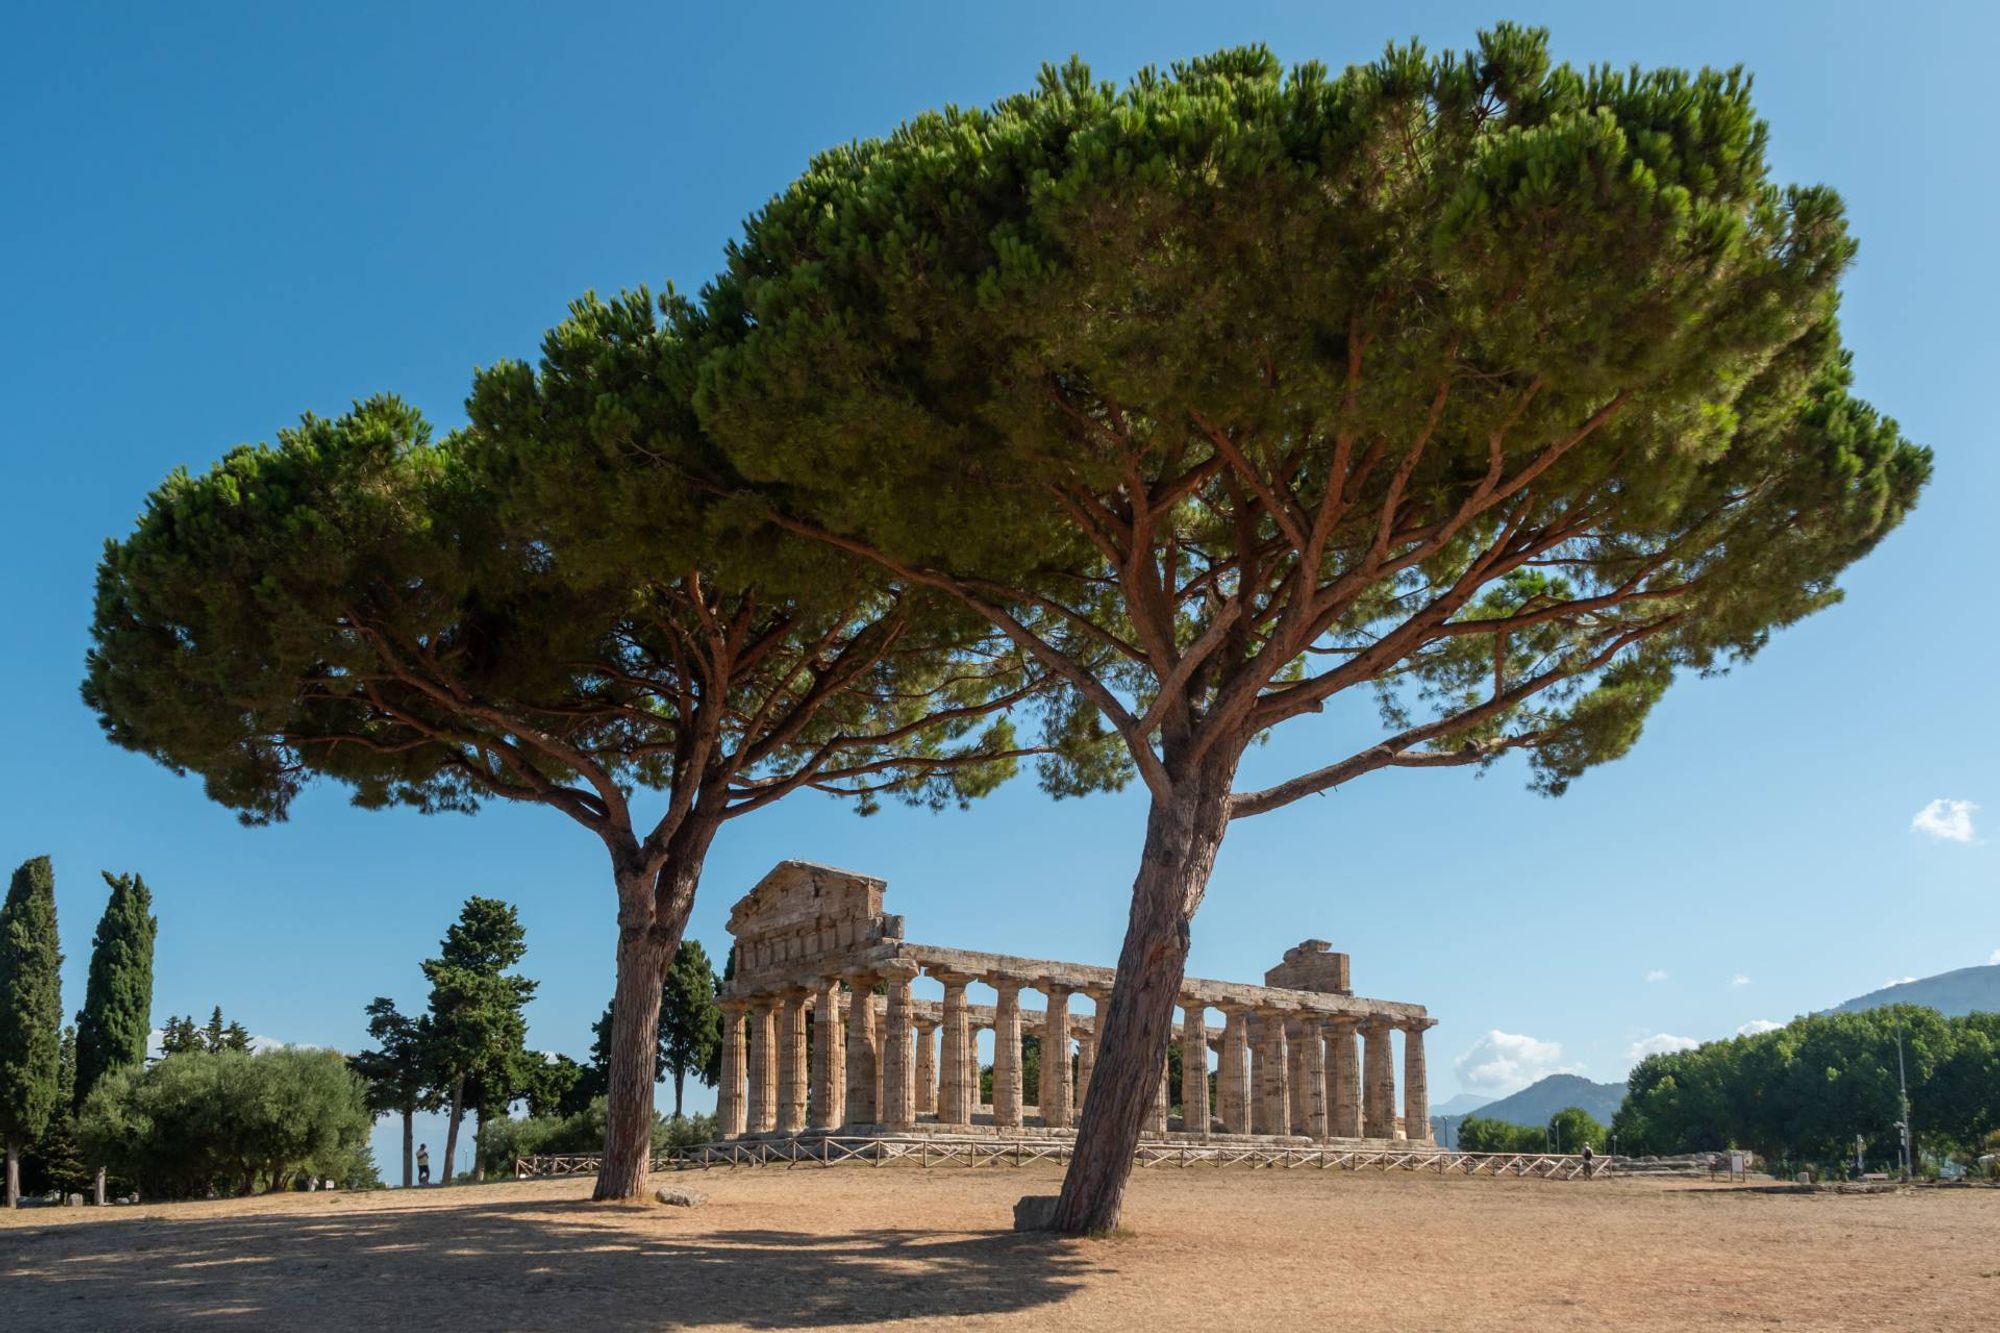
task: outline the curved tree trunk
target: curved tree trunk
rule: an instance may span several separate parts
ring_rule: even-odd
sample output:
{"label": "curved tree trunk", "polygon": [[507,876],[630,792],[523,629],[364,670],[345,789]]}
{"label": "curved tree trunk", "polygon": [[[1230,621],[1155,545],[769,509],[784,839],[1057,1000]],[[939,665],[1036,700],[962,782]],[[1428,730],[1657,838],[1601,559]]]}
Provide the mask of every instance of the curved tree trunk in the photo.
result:
{"label": "curved tree trunk", "polygon": [[1205,890],[1228,820],[1232,766],[1209,765],[1180,779],[1170,801],[1154,800],[1149,812],[1141,865],[1134,883],[1131,910],[1072,1157],[1052,1222],[1053,1229],[1066,1234],[1101,1233],[1117,1227],[1140,1133],[1153,1109],[1189,948],[1191,920]]}
{"label": "curved tree trunk", "polygon": [[665,976],[677,953],[716,823],[699,823],[690,817],[657,878],[620,878],[620,928],[607,1067],[606,1142],[593,1198],[600,1201],[630,1201],[642,1198],[647,1187],[658,1067],[658,1022]]}

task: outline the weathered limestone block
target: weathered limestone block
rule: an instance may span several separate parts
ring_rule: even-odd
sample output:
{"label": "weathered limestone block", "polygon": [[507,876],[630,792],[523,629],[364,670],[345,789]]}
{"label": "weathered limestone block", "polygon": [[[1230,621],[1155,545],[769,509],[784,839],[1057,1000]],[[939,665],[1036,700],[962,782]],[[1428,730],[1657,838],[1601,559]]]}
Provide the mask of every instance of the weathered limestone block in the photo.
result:
{"label": "weathered limestone block", "polygon": [[775,1006],[767,1000],[755,1005],[750,1014],[750,1061],[748,1111],[749,1131],[755,1133],[769,1133],[777,1123],[777,1066],[775,1044]]}
{"label": "weathered limestone block", "polygon": [[916,1110],[919,1115],[935,1116],[938,1110],[938,1082],[937,1033],[941,1023],[935,1018],[919,1017],[914,1021],[917,1031],[915,1065],[916,1095]]}
{"label": "weathered limestone block", "polygon": [[893,1130],[908,1130],[915,1122],[915,1091],[913,1061],[914,1029],[911,1008],[911,982],[917,971],[915,964],[899,961],[887,966],[886,1034],[883,1044],[881,1121]]}
{"label": "weathered limestone block", "polygon": [[1426,1143],[1434,1141],[1429,1115],[1427,1076],[1423,1033],[1435,1024],[1435,1020],[1407,1020],[1403,1025],[1404,1037],[1404,1118],[1406,1137],[1409,1141]]}

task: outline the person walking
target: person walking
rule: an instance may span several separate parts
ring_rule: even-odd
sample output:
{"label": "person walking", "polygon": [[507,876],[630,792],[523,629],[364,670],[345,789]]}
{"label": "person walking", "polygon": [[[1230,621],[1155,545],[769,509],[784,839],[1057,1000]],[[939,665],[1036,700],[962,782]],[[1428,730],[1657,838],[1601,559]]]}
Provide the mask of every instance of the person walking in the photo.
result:
{"label": "person walking", "polygon": [[419,1186],[428,1186],[430,1182],[430,1159],[427,1144],[420,1144],[416,1154]]}

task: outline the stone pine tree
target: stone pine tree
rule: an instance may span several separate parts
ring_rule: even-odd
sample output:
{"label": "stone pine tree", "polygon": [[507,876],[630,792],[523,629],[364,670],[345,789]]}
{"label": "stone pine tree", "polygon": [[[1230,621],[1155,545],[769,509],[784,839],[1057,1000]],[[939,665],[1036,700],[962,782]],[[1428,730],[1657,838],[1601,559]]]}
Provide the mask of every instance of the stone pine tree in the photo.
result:
{"label": "stone pine tree", "polygon": [[5,1146],[5,1204],[9,1209],[19,1206],[21,1150],[41,1138],[58,1106],[63,1022],[60,985],[60,956],[52,863],[46,855],[29,859],[14,871],[0,915],[0,1140]]}
{"label": "stone pine tree", "polygon": [[367,1082],[371,1109],[378,1114],[399,1114],[402,1125],[402,1187],[411,1188],[414,1177],[414,1115],[421,1110],[436,1110],[435,1089],[437,1082],[430,1065],[432,1047],[427,1016],[412,1018],[400,1013],[392,999],[377,996],[367,1007],[369,1035],[376,1047],[350,1057],[350,1065]]}
{"label": "stone pine tree", "polygon": [[[1382,770],[1485,766],[1518,751],[1544,792],[1628,751],[1670,681],[1753,656],[1773,632],[1837,600],[1836,576],[1902,520],[1930,473],[1930,456],[1855,397],[1835,318],[1839,281],[1855,250],[1833,191],[1774,183],[1745,74],[1553,65],[1543,33],[1508,26],[1459,56],[1402,47],[1338,75],[1243,48],[1106,85],[1076,61],[986,110],[954,108],[827,154],[751,220],[684,336],[705,345],[697,402],[703,427],[793,530],[979,614],[1063,685],[1084,726],[1108,728],[1151,802],[1113,997],[1055,1224],[1071,1232],[1114,1226],[1168,1036],[1193,920],[1227,827]],[[1263,789],[1238,788],[1239,762],[1258,737],[1316,714],[1325,761]]]}
{"label": "stone pine tree", "polygon": [[[76,1081],[70,1109],[78,1109],[104,1075],[117,1068],[143,1065],[147,1054],[153,986],[153,954],[158,922],[151,912],[151,896],[140,876],[116,875],[103,874],[111,894],[94,936],[83,1007],[76,1016]],[[104,1203],[105,1171],[99,1164],[94,1181],[95,1202]]]}
{"label": "stone pine tree", "polygon": [[512,905],[498,899],[472,896],[441,942],[439,955],[421,965],[431,986],[424,1042],[424,1060],[433,1079],[435,1094],[448,1115],[442,1182],[450,1185],[459,1133],[468,1108],[485,1116],[510,1101],[525,1045],[524,1007],[538,984],[512,971],[526,954],[525,932]]}
{"label": "stone pine tree", "polygon": [[643,1190],[652,1114],[656,1008],[713,840],[724,823],[805,788],[848,796],[865,808],[888,794],[934,807],[978,797],[1012,772],[1018,751],[1004,713],[1043,683],[1023,654],[962,608],[790,537],[726,495],[736,484],[692,421],[689,359],[653,301],[642,293],[611,303],[587,299],[547,338],[539,367],[505,362],[479,375],[466,430],[437,442],[417,412],[392,398],[375,398],[335,421],[309,417],[272,447],[240,448],[199,478],[177,472],[154,493],[133,534],[109,546],[101,568],[85,695],[115,742],[204,778],[209,793],[253,822],[283,819],[297,793],[316,778],[348,785],[360,806],[468,812],[491,798],[540,804],[564,813],[603,843],[617,906],[616,1019],[600,1198],[637,1198]]}

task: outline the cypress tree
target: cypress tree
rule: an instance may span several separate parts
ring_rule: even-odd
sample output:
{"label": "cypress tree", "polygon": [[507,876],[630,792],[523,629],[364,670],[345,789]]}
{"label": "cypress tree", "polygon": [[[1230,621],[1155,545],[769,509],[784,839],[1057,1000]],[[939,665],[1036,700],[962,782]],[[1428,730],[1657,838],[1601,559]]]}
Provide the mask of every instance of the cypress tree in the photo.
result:
{"label": "cypress tree", "polygon": [[80,1106],[104,1074],[117,1067],[144,1063],[149,1032],[153,982],[153,955],[157,923],[150,910],[150,894],[141,877],[130,875],[113,876],[103,874],[112,894],[95,933],[83,1009],[77,1014],[77,1065],[73,1105]]}
{"label": "cypress tree", "polygon": [[0,1139],[4,1139],[6,1159],[5,1205],[16,1208],[20,1193],[19,1150],[41,1138],[58,1101],[62,1020],[59,971],[61,958],[58,939],[52,862],[44,855],[25,862],[14,872],[0,917]]}

